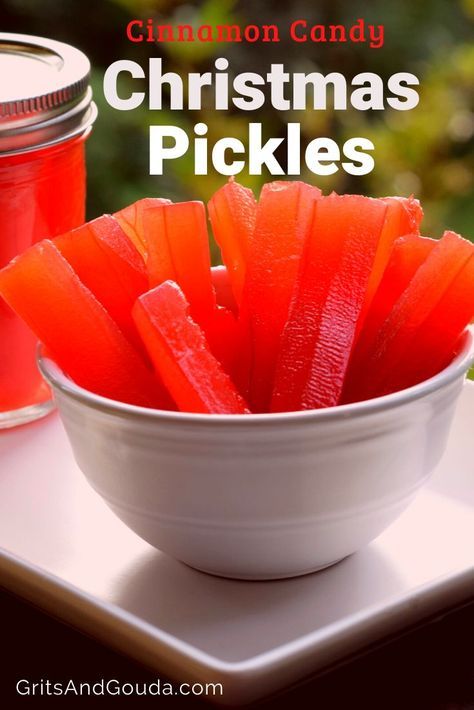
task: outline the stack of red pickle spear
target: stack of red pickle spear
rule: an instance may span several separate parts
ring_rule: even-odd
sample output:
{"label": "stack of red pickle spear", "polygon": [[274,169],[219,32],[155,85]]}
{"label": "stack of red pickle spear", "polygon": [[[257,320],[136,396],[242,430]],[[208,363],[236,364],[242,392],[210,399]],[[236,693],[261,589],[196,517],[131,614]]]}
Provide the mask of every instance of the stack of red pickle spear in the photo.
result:
{"label": "stack of red pickle spear", "polygon": [[201,202],[175,203],[157,198],[145,198],[111,216],[107,214],[64,235],[37,243],[0,271],[0,296],[34,331],[48,354],[77,384],[97,394],[139,406],[199,413],[238,414],[307,410],[364,400],[407,388],[440,372],[455,355],[462,333],[474,316],[474,245],[449,231],[439,241],[420,236],[422,211],[417,199],[396,197],[377,199],[356,195],[322,195],[320,190],[302,182],[274,182],[264,185],[258,203],[252,192],[231,179],[209,200],[208,211],[213,233],[221,250],[224,267],[211,270],[206,210]]}

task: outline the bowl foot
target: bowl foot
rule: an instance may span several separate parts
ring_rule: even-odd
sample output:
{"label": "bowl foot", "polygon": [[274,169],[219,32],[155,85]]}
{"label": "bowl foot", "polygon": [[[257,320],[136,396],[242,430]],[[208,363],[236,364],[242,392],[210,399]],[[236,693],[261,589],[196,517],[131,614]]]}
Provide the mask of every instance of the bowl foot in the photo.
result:
{"label": "bowl foot", "polygon": [[214,576],[227,579],[234,579],[248,581],[269,581],[274,580],[287,579],[304,576],[318,572],[337,564],[348,557],[349,555],[333,561],[314,567],[309,568],[301,571],[288,573],[264,574],[256,574],[226,573],[193,565],[184,561],[183,563],[195,570]]}

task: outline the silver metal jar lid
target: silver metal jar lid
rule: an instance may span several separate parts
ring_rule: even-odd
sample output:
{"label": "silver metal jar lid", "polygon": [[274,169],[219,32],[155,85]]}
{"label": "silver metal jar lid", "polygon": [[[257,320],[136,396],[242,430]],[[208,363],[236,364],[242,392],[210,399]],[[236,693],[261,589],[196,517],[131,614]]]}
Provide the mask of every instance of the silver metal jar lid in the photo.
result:
{"label": "silver metal jar lid", "polygon": [[89,85],[90,75],[90,62],[84,53],[68,44],[40,37],[18,34],[0,33],[0,156],[10,155],[44,147],[67,140],[89,130],[97,115],[97,109],[92,100],[92,91]]}

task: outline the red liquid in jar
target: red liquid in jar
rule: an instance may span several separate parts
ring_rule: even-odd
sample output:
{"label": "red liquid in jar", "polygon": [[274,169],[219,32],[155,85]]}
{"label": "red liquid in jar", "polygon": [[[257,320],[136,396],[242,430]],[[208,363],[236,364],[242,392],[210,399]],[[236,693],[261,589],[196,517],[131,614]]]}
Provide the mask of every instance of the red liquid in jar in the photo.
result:
{"label": "red liquid in jar", "polygon": [[[43,149],[10,156],[0,157],[0,268],[7,264],[10,260],[40,239],[55,236],[82,224],[85,217],[85,179],[84,134],[78,138]],[[48,400],[49,394],[36,366],[36,338],[0,297],[0,413],[14,410]]]}

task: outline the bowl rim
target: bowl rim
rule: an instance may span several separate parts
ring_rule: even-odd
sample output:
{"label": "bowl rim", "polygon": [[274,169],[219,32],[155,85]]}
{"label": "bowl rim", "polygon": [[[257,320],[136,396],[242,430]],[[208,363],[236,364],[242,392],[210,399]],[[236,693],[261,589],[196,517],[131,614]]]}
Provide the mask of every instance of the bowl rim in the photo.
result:
{"label": "bowl rim", "polygon": [[465,329],[458,352],[448,366],[432,377],[413,386],[387,395],[362,401],[325,408],[290,412],[235,414],[216,414],[194,413],[154,409],[125,403],[96,394],[78,385],[66,375],[57,364],[43,353],[43,345],[39,344],[37,354],[37,363],[42,376],[51,387],[58,390],[68,398],[97,410],[131,419],[142,419],[181,424],[198,424],[239,425],[268,424],[306,422],[324,422],[362,416],[392,409],[422,398],[448,385],[466,373],[474,363],[474,324]]}

